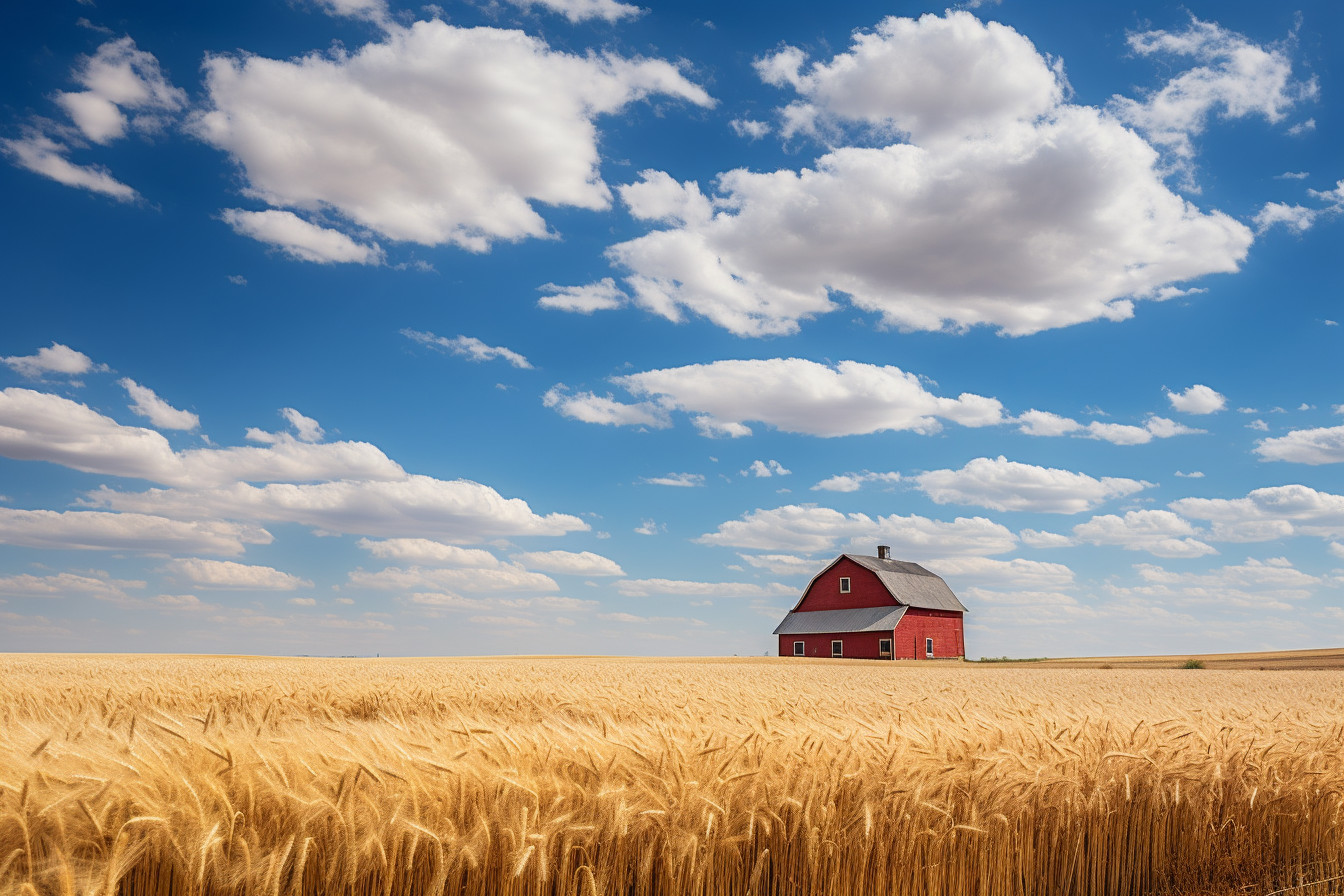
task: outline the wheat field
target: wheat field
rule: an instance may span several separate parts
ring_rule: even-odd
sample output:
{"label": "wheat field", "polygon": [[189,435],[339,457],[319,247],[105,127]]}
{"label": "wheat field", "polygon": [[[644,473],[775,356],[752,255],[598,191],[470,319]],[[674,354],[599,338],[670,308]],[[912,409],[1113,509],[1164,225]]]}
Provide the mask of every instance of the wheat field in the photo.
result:
{"label": "wheat field", "polygon": [[1210,654],[1193,654],[1158,656],[1111,656],[1060,658],[1045,658],[1029,661],[1044,667],[1067,668],[1114,668],[1125,667],[1176,668],[1193,659],[1199,661],[1204,668],[1212,669],[1275,670],[1302,669],[1344,669],[1344,648],[1322,648],[1277,651]]}
{"label": "wheat field", "polygon": [[0,893],[50,894],[782,894],[850,896],[861,894],[1319,894],[1344,892],[1344,672],[1039,669],[847,661],[530,658],[402,660],[0,655]]}

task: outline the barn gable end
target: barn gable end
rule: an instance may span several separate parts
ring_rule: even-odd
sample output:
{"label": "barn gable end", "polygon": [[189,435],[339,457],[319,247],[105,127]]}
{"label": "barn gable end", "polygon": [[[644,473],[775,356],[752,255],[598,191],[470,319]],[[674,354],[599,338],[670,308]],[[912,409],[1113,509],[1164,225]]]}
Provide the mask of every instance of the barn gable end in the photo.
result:
{"label": "barn gable end", "polygon": [[[849,555],[841,555],[811,581],[792,612],[810,612],[844,610],[882,606],[895,607],[899,604],[881,580],[869,570],[855,562]],[[849,593],[841,592],[841,578],[850,579]]]}

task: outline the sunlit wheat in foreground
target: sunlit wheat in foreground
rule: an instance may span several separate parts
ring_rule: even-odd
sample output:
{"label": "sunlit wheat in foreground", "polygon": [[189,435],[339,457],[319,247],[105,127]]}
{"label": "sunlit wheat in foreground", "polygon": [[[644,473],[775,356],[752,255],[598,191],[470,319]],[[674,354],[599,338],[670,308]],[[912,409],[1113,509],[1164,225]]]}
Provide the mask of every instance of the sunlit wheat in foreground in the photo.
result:
{"label": "sunlit wheat in foreground", "polygon": [[369,660],[0,656],[0,893],[181,894],[950,894],[1124,894],[1339,893],[1344,872],[1344,672],[1099,671],[787,660],[685,661],[595,659]]}

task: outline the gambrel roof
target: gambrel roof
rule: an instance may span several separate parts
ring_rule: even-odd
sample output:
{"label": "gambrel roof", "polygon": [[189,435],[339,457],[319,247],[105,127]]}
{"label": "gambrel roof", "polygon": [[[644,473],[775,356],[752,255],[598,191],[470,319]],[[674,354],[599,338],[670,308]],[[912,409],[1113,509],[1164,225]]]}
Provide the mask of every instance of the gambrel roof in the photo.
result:
{"label": "gambrel roof", "polygon": [[919,608],[966,612],[967,608],[961,603],[942,578],[915,563],[862,555],[844,554],[842,556],[874,572],[886,588],[899,603]]}
{"label": "gambrel roof", "polygon": [[967,612],[967,608],[961,603],[942,578],[915,563],[881,558],[865,555],[843,554],[815,576],[804,591],[803,596],[792,610],[797,610],[816,581],[843,559],[847,559],[873,572],[897,604],[912,607],[960,612]]}

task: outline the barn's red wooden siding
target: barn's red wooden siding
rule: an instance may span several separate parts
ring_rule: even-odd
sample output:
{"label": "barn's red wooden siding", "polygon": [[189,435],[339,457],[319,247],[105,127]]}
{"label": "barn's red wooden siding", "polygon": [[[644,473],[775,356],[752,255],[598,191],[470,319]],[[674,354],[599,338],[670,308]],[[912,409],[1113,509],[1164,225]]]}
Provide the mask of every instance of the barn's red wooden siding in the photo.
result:
{"label": "barn's red wooden siding", "polygon": [[845,658],[880,659],[879,641],[886,638],[893,641],[893,659],[925,659],[925,638],[933,637],[935,658],[963,657],[965,653],[961,621],[955,612],[910,608],[894,631],[855,632],[789,635],[779,635],[779,655],[784,657],[793,656],[794,642],[803,640],[806,657],[831,657],[831,640],[840,640],[844,642],[843,654]]}
{"label": "barn's red wooden siding", "polygon": [[[896,602],[874,573],[846,558],[842,558],[831,568],[818,577],[795,611],[817,611],[862,608],[880,606],[895,606]],[[840,577],[850,577],[852,590],[847,594],[840,594],[839,581]]]}
{"label": "barn's red wooden siding", "polygon": [[[793,656],[794,642],[803,641],[805,657],[832,657],[832,640],[842,640],[844,658],[880,659],[879,642],[884,639],[892,639],[893,659],[926,660],[925,638],[933,638],[934,659],[964,657],[965,651],[962,613],[954,611],[909,607],[894,630],[882,631],[779,635],[779,656]],[[793,612],[805,612],[862,608],[878,606],[894,606],[898,603],[873,572],[846,558],[842,558],[815,580]],[[838,581],[842,577],[850,577],[850,593],[841,594]]]}
{"label": "barn's red wooden siding", "polygon": [[953,611],[927,609],[911,607],[907,611],[895,630],[894,654],[898,658],[925,659],[925,638],[933,637],[935,658],[960,657],[965,655],[962,619],[961,614]]}
{"label": "barn's red wooden siding", "polygon": [[780,655],[785,657],[793,655],[793,642],[802,640],[805,644],[805,657],[832,657],[831,644],[832,640],[842,640],[844,644],[844,658],[879,659],[879,639],[892,639],[892,632],[849,632],[851,633],[784,635],[780,636]]}

